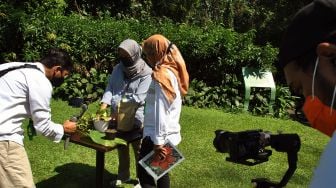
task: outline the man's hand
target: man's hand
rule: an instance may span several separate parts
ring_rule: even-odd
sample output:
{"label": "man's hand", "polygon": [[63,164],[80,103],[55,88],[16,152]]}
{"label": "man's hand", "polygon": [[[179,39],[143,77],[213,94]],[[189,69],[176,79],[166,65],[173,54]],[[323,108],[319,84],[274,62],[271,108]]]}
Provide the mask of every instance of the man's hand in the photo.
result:
{"label": "man's hand", "polygon": [[64,133],[66,133],[70,134],[75,132],[77,128],[75,127],[77,127],[76,122],[73,122],[69,120],[67,120],[63,123]]}
{"label": "man's hand", "polygon": [[167,152],[165,148],[164,149],[163,145],[154,145],[154,158],[157,159],[164,160],[166,158]]}

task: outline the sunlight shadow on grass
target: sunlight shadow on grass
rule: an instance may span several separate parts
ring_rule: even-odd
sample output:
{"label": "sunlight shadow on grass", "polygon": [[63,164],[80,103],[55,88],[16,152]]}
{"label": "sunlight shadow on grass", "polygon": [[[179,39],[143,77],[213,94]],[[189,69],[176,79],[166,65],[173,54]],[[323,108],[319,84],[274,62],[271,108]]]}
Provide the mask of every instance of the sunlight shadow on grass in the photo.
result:
{"label": "sunlight shadow on grass", "polygon": [[[95,181],[96,169],[94,166],[90,166],[86,164],[78,163],[69,163],[61,166],[56,167],[55,170],[58,174],[50,178],[37,183],[36,186],[38,188],[48,188],[52,187],[63,188],[90,188],[95,187]],[[107,187],[109,181],[116,178],[116,175],[111,173],[106,170],[104,172],[104,187]]]}

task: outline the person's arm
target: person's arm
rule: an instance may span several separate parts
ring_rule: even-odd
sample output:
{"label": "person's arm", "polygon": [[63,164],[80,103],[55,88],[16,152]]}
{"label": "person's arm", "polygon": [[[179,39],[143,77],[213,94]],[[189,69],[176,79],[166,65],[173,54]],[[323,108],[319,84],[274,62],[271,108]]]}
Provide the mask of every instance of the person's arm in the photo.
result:
{"label": "person's arm", "polygon": [[35,75],[32,79],[28,79],[27,82],[29,90],[28,97],[30,110],[34,124],[34,128],[35,128],[37,132],[56,142],[60,142],[64,134],[64,131],[70,131],[76,129],[76,125],[74,122],[70,123],[66,123],[65,125],[57,124],[51,121],[51,115],[50,102],[52,91],[52,87],[49,81],[45,78],[41,79],[36,79]]}
{"label": "person's arm", "polygon": [[155,94],[155,98],[156,104],[155,102],[156,109],[155,114],[156,118],[155,125],[155,136],[153,141],[154,145],[153,149],[155,153],[155,158],[163,159],[166,157],[166,153],[167,153],[163,146],[165,143],[166,132],[167,128],[166,126],[168,126],[165,121],[167,117],[166,114],[168,107],[169,107],[168,102],[164,94],[162,89],[158,83],[156,83],[155,86],[155,90],[156,90]]}
{"label": "person's arm", "polygon": [[169,103],[164,94],[164,92],[158,82],[155,82],[155,113],[154,111],[155,119],[155,136],[153,141],[154,145],[161,145],[165,144],[165,137],[167,133],[166,131],[168,126],[166,122],[167,116],[167,112],[169,107]]}
{"label": "person's arm", "polygon": [[101,109],[105,109],[108,105],[111,105],[111,101],[113,89],[113,78],[112,80],[113,71],[112,74],[109,76],[108,83],[107,85],[101,101]]}
{"label": "person's arm", "polygon": [[141,78],[140,82],[137,88],[135,94],[134,92],[133,97],[134,101],[142,105],[144,103],[148,89],[149,89],[152,79],[151,75],[144,76],[146,77]]}
{"label": "person's arm", "polygon": [[[170,123],[175,122],[175,121],[170,119],[172,118],[176,118],[178,117],[171,114],[173,109],[177,110],[180,107],[176,106],[175,102],[175,101],[171,104],[170,104],[165,96],[164,92],[160,85],[157,82],[155,87],[156,113],[155,111],[156,117],[155,126],[156,128],[155,137],[153,141],[154,145],[154,149],[155,155],[160,157],[161,159],[165,158],[167,152],[165,148],[163,146],[166,142],[166,138],[171,132],[174,125]],[[180,95],[179,88],[177,80],[175,76],[172,72],[168,72],[171,77],[172,85],[177,95]]]}
{"label": "person's arm", "polygon": [[327,145],[326,146],[319,160],[318,166],[317,167],[314,171],[312,179],[310,183],[309,188],[331,187],[334,187],[335,183],[336,183],[335,174],[336,161],[334,157],[335,157],[336,153],[336,133],[334,133],[331,139]]}
{"label": "person's arm", "polygon": [[108,83],[105,90],[104,94],[101,101],[101,109],[106,109],[108,106],[112,106],[112,109],[116,111],[116,107],[117,103],[120,99],[118,92],[124,85],[124,80],[123,78],[124,76],[122,72],[121,68],[119,64],[117,64],[114,68],[111,75],[109,77]]}

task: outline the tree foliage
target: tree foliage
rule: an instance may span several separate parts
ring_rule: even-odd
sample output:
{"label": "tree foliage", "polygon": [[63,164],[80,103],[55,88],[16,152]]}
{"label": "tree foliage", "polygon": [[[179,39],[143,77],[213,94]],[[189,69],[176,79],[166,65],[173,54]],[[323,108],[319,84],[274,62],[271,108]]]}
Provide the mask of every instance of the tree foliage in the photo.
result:
{"label": "tree foliage", "polygon": [[[301,7],[312,0],[281,0],[277,1],[257,0],[158,0],[123,0],[117,1],[97,0],[4,0],[0,5],[0,62],[19,61],[38,61],[42,53],[50,47],[60,47],[70,52],[73,60],[76,64],[76,72],[67,86],[56,91],[57,96],[65,97],[61,95],[86,96],[87,100],[93,101],[99,97],[103,90],[104,80],[115,64],[115,54],[116,48],[121,41],[127,38],[132,38],[139,42],[151,35],[157,33],[163,34],[179,47],[185,59],[192,80],[191,91],[184,102],[191,104],[197,104],[201,107],[241,108],[243,85],[241,78],[241,69],[244,65],[270,69],[275,73],[276,79],[281,79],[274,64],[277,60],[278,47],[283,31],[293,14]],[[287,89],[280,87],[276,112],[280,117],[295,100],[290,97]],[[268,103],[267,98],[261,97],[264,91],[258,91],[251,104],[262,105],[253,109],[258,114],[263,114]]]}

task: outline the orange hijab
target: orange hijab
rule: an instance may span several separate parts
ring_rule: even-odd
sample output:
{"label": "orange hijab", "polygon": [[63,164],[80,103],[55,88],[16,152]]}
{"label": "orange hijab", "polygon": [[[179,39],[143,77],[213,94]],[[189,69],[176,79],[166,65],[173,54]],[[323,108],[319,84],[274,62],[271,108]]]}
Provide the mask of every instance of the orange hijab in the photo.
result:
{"label": "orange hijab", "polygon": [[[153,69],[152,77],[159,82],[164,91],[166,97],[170,104],[171,104],[176,97],[176,94],[173,87],[171,83],[170,77],[167,72],[167,68],[168,69],[173,72],[177,79],[182,96],[186,95],[188,90],[189,84],[189,77],[184,60],[179,50],[174,44],[170,45],[170,41],[162,35],[157,34],[150,37],[143,42],[143,51],[146,56],[148,61],[152,64],[156,64]],[[160,62],[157,65],[156,62]]]}

